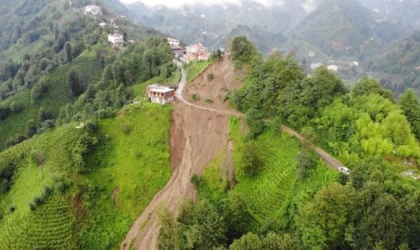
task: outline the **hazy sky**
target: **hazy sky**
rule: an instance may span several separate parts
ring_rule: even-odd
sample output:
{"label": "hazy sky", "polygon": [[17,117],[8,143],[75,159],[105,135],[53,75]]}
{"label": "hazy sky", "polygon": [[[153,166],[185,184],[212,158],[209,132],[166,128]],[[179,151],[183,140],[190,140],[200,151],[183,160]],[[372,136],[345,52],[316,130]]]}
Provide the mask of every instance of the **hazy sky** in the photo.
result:
{"label": "hazy sky", "polygon": [[[222,3],[227,2],[231,3],[235,3],[240,2],[237,0],[143,0],[139,1],[148,5],[164,4],[165,5],[172,7],[180,6],[181,5],[191,3],[195,3],[197,2],[207,4]],[[278,2],[278,0],[255,0],[264,4],[268,4]],[[127,3],[132,3],[140,0],[121,0],[122,2]]]}

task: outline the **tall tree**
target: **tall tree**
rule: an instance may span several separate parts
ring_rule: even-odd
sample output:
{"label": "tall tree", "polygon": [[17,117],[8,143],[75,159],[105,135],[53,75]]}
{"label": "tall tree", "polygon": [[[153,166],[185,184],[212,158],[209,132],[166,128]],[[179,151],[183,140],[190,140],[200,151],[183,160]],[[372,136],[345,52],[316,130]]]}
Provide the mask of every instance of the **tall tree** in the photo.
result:
{"label": "tall tree", "polygon": [[76,97],[83,93],[84,89],[82,84],[80,80],[79,74],[77,72],[75,68],[71,68],[67,76],[67,83],[70,89],[72,95]]}
{"label": "tall tree", "polygon": [[420,140],[420,109],[418,100],[413,90],[411,89],[407,89],[407,91],[401,96],[400,101],[401,107],[410,124],[412,129],[418,140]]}
{"label": "tall tree", "polygon": [[326,187],[316,194],[314,200],[303,207],[299,210],[299,214],[296,218],[296,224],[298,232],[303,245],[306,248],[324,248],[328,246],[328,248],[333,249],[340,247],[345,238],[345,229],[350,220],[351,211],[354,204],[354,190],[350,187],[341,185],[336,183]]}
{"label": "tall tree", "polygon": [[70,42],[67,41],[64,46],[64,47],[66,62],[71,62],[73,58],[72,57],[72,48]]}

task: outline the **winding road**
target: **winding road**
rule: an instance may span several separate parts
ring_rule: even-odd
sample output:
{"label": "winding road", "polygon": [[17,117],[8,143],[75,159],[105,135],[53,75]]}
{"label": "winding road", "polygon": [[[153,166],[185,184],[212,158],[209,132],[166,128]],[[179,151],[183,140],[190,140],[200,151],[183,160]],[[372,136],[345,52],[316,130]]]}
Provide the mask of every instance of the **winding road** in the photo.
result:
{"label": "winding road", "polygon": [[[183,110],[183,106],[177,106],[180,110],[177,119],[174,120],[173,129],[177,131],[181,138],[185,140],[182,147],[178,145],[174,148],[182,151],[182,159],[180,159],[179,166],[174,171],[170,179],[165,188],[158,192],[148,206],[136,220],[127,234],[125,239],[120,245],[120,250],[138,249],[145,250],[150,250],[157,249],[157,240],[159,232],[159,226],[154,212],[163,202],[171,212],[176,212],[179,202],[186,197],[195,197],[195,190],[189,180],[192,174],[197,171],[197,166],[204,162],[208,162],[213,158],[207,148],[203,148],[203,145],[218,143],[221,136],[229,137],[226,135],[219,135],[209,136],[215,129],[212,124],[206,121],[209,113],[218,114],[213,118],[213,122],[218,119],[224,120],[223,117],[230,116],[244,117],[244,114],[232,111],[220,110],[193,104],[183,98],[182,94],[187,83],[187,75],[181,62],[176,63],[181,70],[181,79],[176,94],[176,98],[184,104],[187,109]],[[204,111],[192,114],[198,120],[203,120],[207,123],[204,129],[208,136],[204,137],[197,135],[197,131],[189,132],[183,127],[191,118],[191,113],[198,109]],[[342,164],[319,147],[312,145],[314,152],[329,166],[338,171]],[[280,130],[305,142],[305,138],[300,135],[289,127],[282,125]],[[194,138],[204,141],[201,146]],[[203,130],[199,132],[202,135]],[[207,152],[205,155],[201,152]],[[171,133],[174,132],[171,128]],[[212,153],[217,154],[217,151]]]}
{"label": "winding road", "polygon": [[[231,115],[239,117],[244,117],[245,115],[241,113],[237,112],[231,112],[222,110],[218,110],[214,109],[193,104],[188,101],[184,99],[182,94],[185,87],[187,83],[187,75],[183,67],[182,63],[178,61],[177,65],[181,70],[181,74],[182,76],[178,88],[176,92],[176,97],[186,105],[195,108],[203,110],[217,113],[227,115]],[[322,149],[312,144],[312,148],[317,155],[328,165],[335,170],[339,171],[339,168],[344,165],[339,161],[330,155]],[[280,130],[286,133],[295,137],[301,141],[305,141],[306,139],[298,133],[292,129],[284,125],[281,125]]]}

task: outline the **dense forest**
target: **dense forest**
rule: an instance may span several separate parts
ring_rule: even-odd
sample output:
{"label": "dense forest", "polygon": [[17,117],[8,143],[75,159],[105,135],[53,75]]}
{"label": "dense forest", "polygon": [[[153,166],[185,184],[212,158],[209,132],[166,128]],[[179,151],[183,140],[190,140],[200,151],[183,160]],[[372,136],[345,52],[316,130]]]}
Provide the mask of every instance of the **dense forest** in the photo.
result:
{"label": "dense forest", "polygon": [[[142,105],[129,105],[137,95],[143,96],[144,83],[151,79],[165,82],[179,74],[177,67],[172,63],[173,55],[165,37],[152,29],[136,25],[101,6],[102,15],[97,17],[83,13],[82,8],[93,1],[36,1],[3,1],[10,11],[3,13],[1,21],[9,25],[1,25],[0,32],[0,223],[0,249],[96,249],[109,249],[115,247],[129,228],[133,219],[142,208],[167,181],[170,174],[169,165],[156,174],[152,167],[156,159],[140,157],[140,152],[133,153],[133,159],[125,155],[122,162],[108,163],[115,160],[112,152],[127,152],[127,148],[119,148],[118,145],[138,144],[137,138],[144,138],[141,152],[152,151],[161,160],[167,158],[168,146],[167,141],[169,126],[170,108]],[[117,210],[113,206],[115,200],[107,195],[113,191],[107,189],[109,185],[126,185],[130,180],[111,179],[105,172],[111,169],[113,175],[121,171],[129,171],[144,179],[154,180],[149,187],[143,187],[142,197],[137,197],[135,188],[127,189],[129,198],[123,198]],[[123,34],[125,41],[122,46],[113,46],[107,42],[107,35],[116,32]],[[140,123],[156,128],[146,134],[144,130],[131,125]],[[149,171],[132,169],[137,163]],[[118,166],[118,170],[110,168],[104,169],[105,165]]]}
{"label": "dense forest", "polygon": [[[231,93],[230,98],[233,105],[246,114],[246,121],[250,130],[242,139],[237,140],[241,146],[235,166],[237,186],[232,188],[222,180],[212,177],[215,173],[206,172],[201,176],[194,176],[191,180],[199,191],[200,200],[198,204],[187,202],[181,206],[177,218],[163,208],[159,215],[162,228],[159,237],[160,249],[350,249],[418,249],[420,245],[417,235],[420,231],[420,215],[417,208],[420,202],[417,182],[401,177],[401,172],[405,165],[417,165],[420,157],[418,140],[419,112],[418,100],[411,90],[406,91],[398,104],[391,91],[382,89],[379,83],[373,79],[364,78],[351,90],[347,89],[341,79],[322,66],[309,78],[292,57],[284,57],[274,53],[265,60],[245,37],[236,37],[232,43],[231,56],[237,68],[247,67],[249,72],[243,87]],[[277,203],[278,208],[285,208],[260,222],[261,217],[268,208],[262,204],[258,208],[247,201],[254,191],[249,190],[254,184],[274,177],[267,175],[266,170],[275,171],[267,162],[267,155],[262,150],[273,152],[268,146],[274,140],[283,140],[278,149],[286,147],[289,155],[281,161],[290,159],[290,155],[296,154],[295,183],[293,187],[296,197],[285,203]],[[297,146],[285,146],[287,138],[277,139],[278,124],[285,124],[300,131],[313,143],[320,145],[332,153],[351,169],[351,175],[340,174],[305,194],[304,187],[315,181],[316,173],[322,171],[308,145],[302,144],[299,154],[289,150]],[[277,160],[272,159],[269,164],[275,164]],[[291,191],[282,189],[285,194]],[[264,193],[258,199],[264,199]]]}
{"label": "dense forest", "polygon": [[[138,81],[144,81],[160,74],[158,68],[170,61],[171,54],[168,47],[158,49],[162,41],[149,41],[143,46],[126,44],[128,50],[121,55],[120,49],[109,46],[107,40],[107,34],[118,32],[125,35],[125,39],[145,41],[150,35],[158,35],[157,31],[132,24],[127,20],[103,8],[103,14],[98,18],[92,15],[85,15],[81,9],[92,1],[81,1],[57,3],[53,1],[23,1],[18,6],[14,6],[14,12],[4,15],[9,18],[7,26],[2,26],[0,41],[1,45],[0,78],[0,128],[5,132],[0,135],[0,150],[9,147],[46,130],[69,120],[82,109],[88,101],[83,94],[87,91],[88,99],[93,99],[98,91],[103,96],[99,107],[85,107],[85,113],[103,115],[110,112],[110,107],[119,108],[130,98],[124,89],[115,84],[131,85]],[[84,99],[77,101],[78,109],[72,111],[70,106],[78,99]],[[164,70],[169,77],[174,68],[170,66]],[[108,85],[108,81],[116,79],[115,83]],[[108,89],[105,95],[99,89]],[[106,22],[106,26],[99,26],[100,22]],[[102,84],[94,84],[102,78]],[[67,105],[66,111],[58,111]],[[29,18],[31,22],[22,22]],[[130,52],[135,54],[127,56]]]}

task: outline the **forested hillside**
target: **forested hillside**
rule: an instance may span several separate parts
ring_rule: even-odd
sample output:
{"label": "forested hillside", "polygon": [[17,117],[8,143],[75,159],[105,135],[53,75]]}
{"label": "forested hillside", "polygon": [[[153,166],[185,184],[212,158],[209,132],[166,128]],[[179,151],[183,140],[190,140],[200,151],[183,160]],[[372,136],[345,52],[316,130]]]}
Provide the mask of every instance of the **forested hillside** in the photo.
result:
{"label": "forested hillside", "polygon": [[417,31],[412,34],[403,40],[394,45],[380,54],[372,58],[368,63],[368,69],[371,75],[379,79],[382,86],[393,91],[397,95],[401,95],[407,88],[413,88],[418,96],[420,93],[420,32]]}
{"label": "forested hillside", "polygon": [[[138,58],[125,59],[115,62],[117,57],[123,58],[119,48],[113,48],[108,44],[107,35],[116,32],[124,34],[126,41],[130,39],[138,42],[143,41],[149,36],[159,34],[152,29],[134,25],[124,18],[103,8],[102,13],[99,17],[84,13],[82,9],[89,1],[58,2],[45,0],[33,2],[23,1],[16,5],[16,1],[5,2],[10,11],[1,16],[8,25],[2,25],[1,37],[0,82],[0,128],[2,132],[0,136],[0,150],[13,145],[55,126],[58,117],[66,116],[58,113],[61,108],[76,101],[86,90],[92,99],[96,94],[94,85],[102,78],[102,71],[110,64],[116,65],[112,68],[108,68],[108,73],[122,81],[126,87],[138,81],[144,81],[161,73],[154,68],[171,61],[171,55],[169,47],[163,49],[168,56],[158,62],[154,63],[154,67],[146,67],[143,56],[144,51],[158,45],[161,41],[151,42],[141,47],[130,46],[129,51],[139,51]],[[112,108],[117,108],[124,104],[129,97],[129,93],[119,94],[117,102]],[[107,108],[112,101],[106,100],[107,104],[92,108],[87,112],[96,113]],[[138,62],[136,66],[146,68],[141,75],[127,60],[134,60]],[[109,88],[112,93],[117,91],[114,86],[102,86],[103,90]],[[67,109],[67,116],[74,115],[81,110],[71,111]],[[102,21],[106,26],[99,26]],[[127,68],[126,64],[130,64],[131,69]],[[172,67],[166,74],[171,74]],[[139,65],[144,62],[143,66]]]}
{"label": "forested hillside", "polygon": [[[292,57],[283,57],[279,54],[272,54],[265,61],[246,37],[237,37],[232,41],[231,56],[237,68],[246,67],[249,71],[243,87],[230,93],[230,100],[236,108],[244,113],[249,130],[244,129],[241,119],[230,118],[230,136],[234,146],[235,181],[233,185],[223,178],[221,159],[217,158],[206,168],[202,176],[194,176],[191,180],[197,189],[201,200],[197,203],[186,202],[180,207],[178,218],[165,210],[160,211],[159,216],[162,228],[159,237],[159,249],[274,249],[417,249],[420,245],[417,235],[420,230],[420,215],[417,208],[420,204],[418,183],[403,172],[411,169],[416,177],[420,157],[419,134],[418,135],[420,107],[417,99],[409,90],[403,97],[400,104],[396,104],[391,91],[382,89],[378,82],[367,77],[360,80],[352,90],[347,89],[342,80],[324,67],[318,68],[312,76],[306,76],[301,68]],[[312,151],[311,142],[321,146],[339,159],[350,171],[349,175],[337,172],[318,161]],[[285,124],[301,132],[309,141],[300,143],[279,131],[279,124]]]}
{"label": "forested hillside", "polygon": [[402,24],[388,21],[376,22],[373,11],[362,6],[358,1],[350,0],[327,0],[322,2],[315,11],[307,15],[291,32],[298,37],[303,39],[316,46],[333,58],[337,58],[341,56],[351,57],[361,61],[365,56],[370,56],[380,51],[388,44],[402,37],[405,31]]}
{"label": "forested hillside", "polygon": [[[23,1],[3,1],[9,12],[3,12],[5,26],[1,24],[0,96],[0,198],[0,249],[113,249],[118,245],[136,217],[150,201],[156,192],[164,186],[170,175],[168,137],[171,108],[143,104],[144,92],[135,90],[146,88],[142,83],[152,79],[161,82],[172,82],[180,75],[173,61],[172,52],[165,38],[152,29],[134,25],[124,18],[102,7],[100,16],[85,14],[82,9],[89,1]],[[124,34],[125,44],[114,48],[107,42],[107,35],[116,32]],[[150,125],[153,129],[143,130]],[[155,168],[157,161],[161,168]],[[154,180],[149,183],[141,180]],[[139,99],[133,104],[133,98]]]}
{"label": "forested hillside", "polygon": [[248,35],[251,40],[265,53],[269,52],[274,48],[283,48],[287,40],[283,34],[302,16],[306,13],[303,7],[304,3],[293,1],[284,1],[284,4],[268,6],[254,1],[241,1],[241,5],[227,3],[221,4],[209,5],[193,4],[185,5],[179,8],[169,8],[165,6],[148,6],[140,2],[127,5],[133,16],[138,22],[155,28],[161,31],[180,38],[187,43],[196,43],[200,42],[207,46],[214,48],[227,47],[232,36],[239,35]]}

